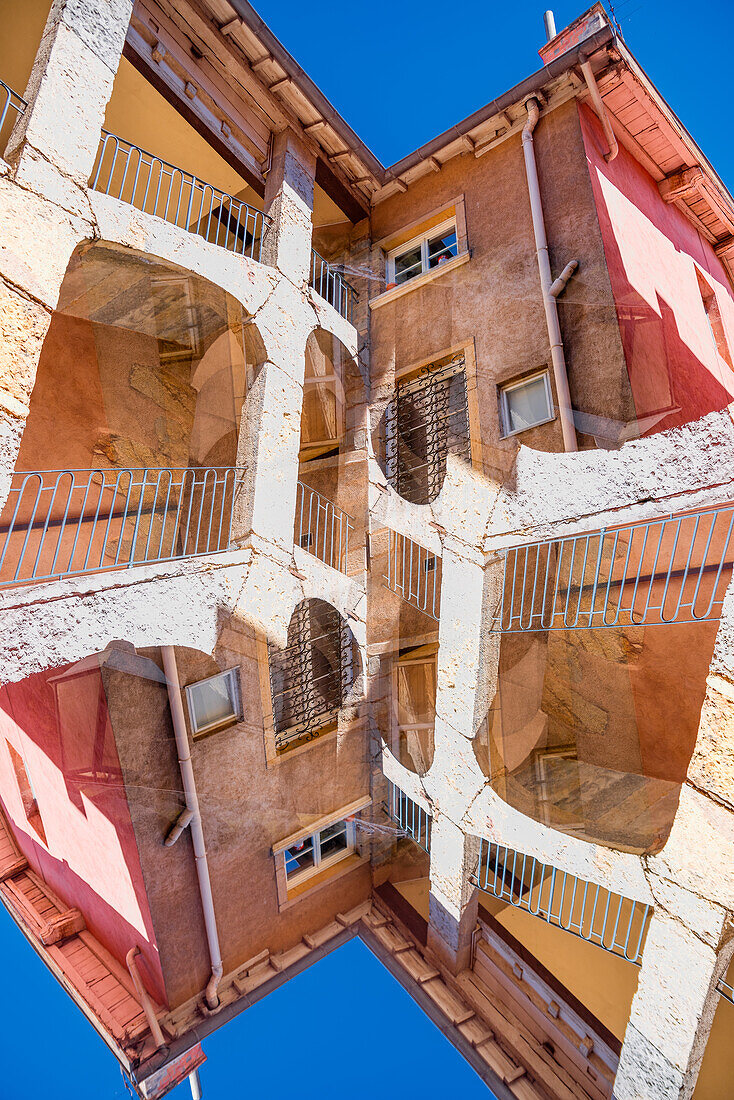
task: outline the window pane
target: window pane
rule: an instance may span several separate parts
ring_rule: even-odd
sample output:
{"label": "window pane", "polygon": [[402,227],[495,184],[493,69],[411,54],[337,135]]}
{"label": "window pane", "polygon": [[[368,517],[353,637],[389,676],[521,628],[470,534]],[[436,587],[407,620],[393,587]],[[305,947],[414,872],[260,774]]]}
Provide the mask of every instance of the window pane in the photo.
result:
{"label": "window pane", "polygon": [[346,850],[347,846],[346,822],[342,820],[333,824],[320,832],[320,851],[322,860],[338,852]]}
{"label": "window pane", "polygon": [[506,409],[508,422],[505,429],[509,432],[519,431],[549,419],[551,415],[546,386],[545,376],[541,376],[511,389],[505,390]]}
{"label": "window pane", "polygon": [[429,240],[428,246],[429,262],[429,268],[433,268],[449,260],[458,254],[457,239],[455,230],[450,230],[444,234]]}
{"label": "window pane", "polygon": [[237,706],[233,694],[232,677],[226,673],[209,681],[192,686],[188,694],[191,705],[193,723],[197,731],[223,721],[237,716]]}
{"label": "window pane", "polygon": [[309,836],[303,840],[293,845],[285,851],[285,857],[286,875],[289,877],[304,869],[314,867],[313,837]]}
{"label": "window pane", "polygon": [[399,284],[421,273],[422,269],[421,252],[421,247],[418,245],[395,257],[395,282]]}

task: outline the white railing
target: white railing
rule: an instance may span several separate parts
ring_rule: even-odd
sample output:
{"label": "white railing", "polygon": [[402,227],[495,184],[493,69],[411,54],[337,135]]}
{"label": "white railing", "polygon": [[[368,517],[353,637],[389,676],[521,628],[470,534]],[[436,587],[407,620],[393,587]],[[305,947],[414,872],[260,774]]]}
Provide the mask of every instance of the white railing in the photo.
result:
{"label": "white railing", "polygon": [[95,164],[90,181],[91,188],[114,197],[230,251],[257,261],[261,261],[263,232],[268,219],[266,215],[237,198],[113,134],[103,131]]}
{"label": "white railing", "polygon": [[644,941],[652,912],[650,905],[628,899],[513,849],[482,838],[475,881],[479,888],[508,903],[631,962],[640,964]]}
{"label": "white railing", "polygon": [[351,323],[353,319],[353,311],[355,302],[358,298],[357,292],[349,282],[316,251],[312,250],[311,266],[309,280],[309,285],[323,298],[327,301],[346,319]]}
{"label": "white railing", "polygon": [[297,485],[294,538],[294,543],[337,571],[346,572],[349,547],[349,536],[354,530],[354,521],[346,512],[308,486],[299,481]]}
{"label": "white railing", "polygon": [[406,536],[388,528],[388,569],[384,579],[388,588],[399,595],[406,602],[417,608],[435,620],[439,620],[440,608],[440,558]]}
{"label": "white railing", "polygon": [[430,849],[430,814],[416,802],[408,797],[404,792],[391,781],[388,781],[388,801],[386,809],[388,816],[398,827],[399,831],[402,835],[411,839],[427,853]]}
{"label": "white railing", "polygon": [[164,468],[158,469],[113,469],[42,471],[14,474],[8,499],[0,517],[0,586],[4,586],[203,555],[229,548],[234,506],[244,471],[239,468]]}
{"label": "white railing", "polygon": [[0,155],[4,150],[7,138],[18,117],[23,114],[27,105],[24,99],[0,79]]}
{"label": "white railing", "polygon": [[734,559],[734,505],[728,504],[721,507],[512,548],[505,551],[501,625],[502,632],[581,629],[696,622],[718,618]]}

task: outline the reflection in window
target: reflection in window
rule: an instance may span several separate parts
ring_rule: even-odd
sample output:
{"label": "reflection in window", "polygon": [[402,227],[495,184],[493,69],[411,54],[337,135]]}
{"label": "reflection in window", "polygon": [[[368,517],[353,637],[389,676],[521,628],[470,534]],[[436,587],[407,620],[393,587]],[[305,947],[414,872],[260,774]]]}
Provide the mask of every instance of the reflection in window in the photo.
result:
{"label": "reflection in window", "polygon": [[458,255],[458,246],[456,222],[452,219],[388,253],[387,270],[387,282],[399,285],[447,262]]}
{"label": "reflection in window", "polygon": [[396,753],[403,764],[419,774],[426,774],[433,760],[435,717],[437,661],[437,645],[433,643],[403,650],[394,664],[393,675],[394,723],[394,737]]}
{"label": "reflection in window", "polygon": [[529,378],[502,386],[500,390],[502,429],[504,437],[526,430],[531,427],[545,423],[553,419],[553,407],[549,375],[547,371]]}
{"label": "reflection in window", "polygon": [[194,734],[208,732],[236,723],[240,719],[241,711],[238,667],[226,671],[186,687],[186,695],[191,725]]}
{"label": "reflection in window", "polygon": [[289,886],[333,865],[351,854],[355,851],[355,822],[344,819],[333,823],[323,829],[301,839],[289,846],[285,851],[285,861],[286,875]]}

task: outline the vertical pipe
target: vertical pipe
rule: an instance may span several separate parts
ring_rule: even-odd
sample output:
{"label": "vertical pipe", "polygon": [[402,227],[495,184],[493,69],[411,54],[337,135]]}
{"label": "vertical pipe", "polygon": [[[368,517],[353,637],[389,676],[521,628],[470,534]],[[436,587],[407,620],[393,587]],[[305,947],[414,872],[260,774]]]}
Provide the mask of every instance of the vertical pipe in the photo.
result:
{"label": "vertical pipe", "polygon": [[211,977],[206,987],[205,996],[210,1009],[216,1008],[219,1004],[217,989],[223,973],[223,967],[218,936],[205,843],[185,721],[174,648],[170,646],[162,646],[161,650],[179,762],[187,808],[193,814],[190,827],[212,970]]}
{"label": "vertical pipe", "polygon": [[546,40],[549,42],[557,35],[553,10],[547,10],[544,14],[544,21],[546,36]]}
{"label": "vertical pipe", "polygon": [[551,355],[558,400],[559,411],[565,451],[574,452],[578,450],[562,339],[556,299],[551,293],[552,278],[537,167],[534,150],[533,131],[539,119],[539,107],[536,99],[529,98],[526,105],[528,119],[523,128],[522,141],[536,249],[546,321],[551,348]]}

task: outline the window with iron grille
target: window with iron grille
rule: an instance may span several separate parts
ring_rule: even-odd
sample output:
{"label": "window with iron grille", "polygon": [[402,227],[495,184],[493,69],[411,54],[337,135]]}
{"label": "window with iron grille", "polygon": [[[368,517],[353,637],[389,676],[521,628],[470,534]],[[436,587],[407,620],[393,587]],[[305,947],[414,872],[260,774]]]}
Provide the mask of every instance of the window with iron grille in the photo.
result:
{"label": "window with iron grille", "polygon": [[320,600],[307,600],[297,607],[290,622],[286,648],[281,650],[269,645],[269,665],[276,750],[280,752],[295,745],[311,740],[336,723],[338,713],[354,680],[354,640],[347,624],[332,606]]}
{"label": "window with iron grille", "polygon": [[446,473],[446,460],[449,453],[459,455],[470,463],[471,452],[465,360],[462,354],[447,361],[422,368],[419,375],[398,384],[396,394],[386,410],[386,474],[389,482],[403,498],[413,503],[423,504],[432,502],[440,493]]}

